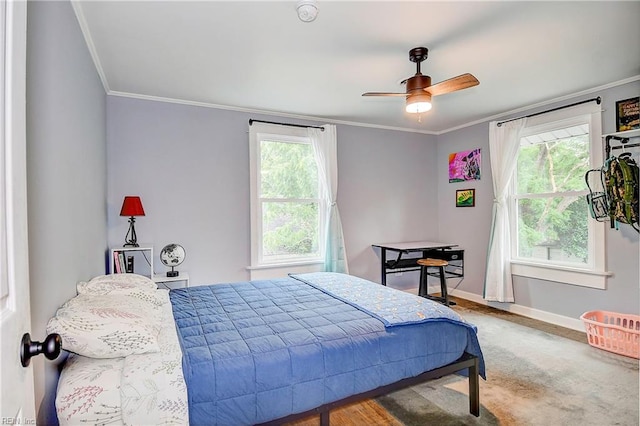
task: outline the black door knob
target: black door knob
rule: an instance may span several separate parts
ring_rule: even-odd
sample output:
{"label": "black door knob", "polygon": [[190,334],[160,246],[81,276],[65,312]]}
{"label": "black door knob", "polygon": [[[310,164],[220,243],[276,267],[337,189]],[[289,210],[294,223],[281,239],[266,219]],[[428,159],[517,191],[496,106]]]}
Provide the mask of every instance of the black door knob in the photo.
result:
{"label": "black door knob", "polygon": [[27,367],[30,363],[31,357],[41,354],[44,354],[47,359],[52,360],[57,358],[61,351],[62,340],[60,335],[55,333],[49,335],[45,338],[44,342],[32,341],[29,333],[25,333],[22,338],[20,352],[21,363],[23,367]]}

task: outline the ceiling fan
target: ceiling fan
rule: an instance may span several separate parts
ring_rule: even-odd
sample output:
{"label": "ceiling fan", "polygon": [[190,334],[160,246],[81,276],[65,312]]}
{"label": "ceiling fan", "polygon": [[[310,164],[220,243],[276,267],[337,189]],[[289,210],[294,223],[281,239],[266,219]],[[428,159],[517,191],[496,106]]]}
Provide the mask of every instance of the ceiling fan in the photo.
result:
{"label": "ceiling fan", "polygon": [[472,74],[466,73],[432,85],[430,76],[423,75],[420,71],[420,64],[428,57],[428,49],[424,47],[417,47],[409,50],[409,59],[416,63],[417,71],[415,75],[401,82],[406,85],[406,93],[368,92],[362,94],[362,96],[406,96],[406,111],[412,113],[421,113],[431,110],[431,97],[448,93],[464,89],[478,85],[479,81]]}

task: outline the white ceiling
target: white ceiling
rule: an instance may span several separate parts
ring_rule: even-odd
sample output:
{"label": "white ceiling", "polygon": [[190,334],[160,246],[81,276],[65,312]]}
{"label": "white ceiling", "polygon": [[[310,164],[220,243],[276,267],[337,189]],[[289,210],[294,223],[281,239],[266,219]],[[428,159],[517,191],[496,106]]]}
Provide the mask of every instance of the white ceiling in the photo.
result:
{"label": "white ceiling", "polygon": [[[76,1],[72,2],[108,93],[183,101],[235,109],[278,113],[283,116],[317,118],[331,122],[348,122],[436,134],[511,111],[556,100],[616,82],[637,79],[640,74],[640,2],[523,2],[509,1],[440,2],[318,1],[319,17],[312,23],[301,23],[295,12],[296,1],[141,1]],[[422,65],[422,73],[431,76],[434,83],[468,72],[476,76],[481,85],[433,98],[433,109],[420,117],[404,112],[404,97],[373,98],[360,96],[367,91],[404,92],[400,81],[415,74],[415,64],[409,61],[408,50],[419,45],[429,48],[429,57]]]}

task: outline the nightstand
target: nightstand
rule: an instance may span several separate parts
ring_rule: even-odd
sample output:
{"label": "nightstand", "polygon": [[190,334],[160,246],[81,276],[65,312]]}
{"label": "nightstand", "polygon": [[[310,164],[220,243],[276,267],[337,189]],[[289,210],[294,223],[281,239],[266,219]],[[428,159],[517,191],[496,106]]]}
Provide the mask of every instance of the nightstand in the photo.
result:
{"label": "nightstand", "polygon": [[154,255],[153,250],[153,246],[148,244],[137,246],[123,246],[111,248],[109,252],[109,269],[108,273],[127,273],[127,265],[132,263],[130,272],[133,272],[151,278],[153,274],[153,259]]}
{"label": "nightstand", "polygon": [[167,277],[166,274],[154,274],[153,281],[157,284],[159,288],[172,289],[174,288],[189,287],[189,274],[183,271],[180,271],[179,275],[175,277]]}

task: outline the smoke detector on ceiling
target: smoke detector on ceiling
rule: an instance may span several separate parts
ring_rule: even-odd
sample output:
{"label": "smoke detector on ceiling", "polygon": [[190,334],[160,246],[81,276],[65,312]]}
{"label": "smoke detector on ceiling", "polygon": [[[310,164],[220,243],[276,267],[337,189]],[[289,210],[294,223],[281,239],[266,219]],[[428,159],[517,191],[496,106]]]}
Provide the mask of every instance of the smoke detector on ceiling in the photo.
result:
{"label": "smoke detector on ceiling", "polygon": [[296,9],[299,19],[304,22],[311,22],[315,20],[318,13],[318,9],[316,0],[299,0],[296,6]]}

